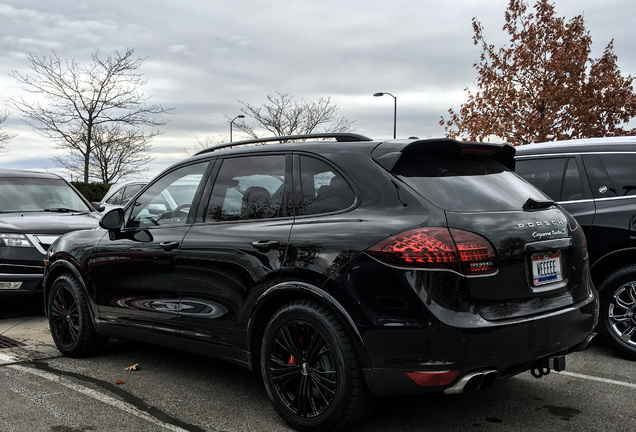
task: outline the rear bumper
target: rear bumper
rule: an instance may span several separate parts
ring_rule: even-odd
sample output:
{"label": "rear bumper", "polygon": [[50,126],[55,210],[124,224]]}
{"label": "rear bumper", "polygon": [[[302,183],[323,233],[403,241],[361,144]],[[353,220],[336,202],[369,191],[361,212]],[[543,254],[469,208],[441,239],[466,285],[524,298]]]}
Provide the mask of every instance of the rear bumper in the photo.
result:
{"label": "rear bumper", "polygon": [[[563,310],[528,318],[482,326],[467,328],[453,327],[438,321],[428,326],[417,328],[396,327],[378,328],[366,332],[363,337],[371,366],[365,370],[366,381],[374,394],[381,395],[399,395],[423,393],[448,389],[472,374],[483,374],[490,381],[529,370],[540,361],[576,350],[585,343],[598,322],[598,299],[595,290],[585,301]],[[457,370],[458,374],[453,381],[441,386],[420,386],[408,377],[406,373],[419,372],[440,372]]]}

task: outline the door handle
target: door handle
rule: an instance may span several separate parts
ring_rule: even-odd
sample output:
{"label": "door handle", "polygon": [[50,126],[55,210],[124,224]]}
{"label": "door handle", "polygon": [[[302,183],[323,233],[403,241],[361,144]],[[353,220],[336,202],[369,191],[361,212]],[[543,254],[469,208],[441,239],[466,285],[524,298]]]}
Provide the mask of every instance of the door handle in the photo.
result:
{"label": "door handle", "polygon": [[164,251],[169,252],[179,247],[180,243],[177,241],[166,241],[168,242],[163,242],[158,245],[164,250]]}
{"label": "door handle", "polygon": [[269,240],[264,240],[260,241],[255,241],[250,244],[255,248],[259,250],[266,251],[268,251],[272,249],[276,249],[280,246],[280,242],[279,241]]}

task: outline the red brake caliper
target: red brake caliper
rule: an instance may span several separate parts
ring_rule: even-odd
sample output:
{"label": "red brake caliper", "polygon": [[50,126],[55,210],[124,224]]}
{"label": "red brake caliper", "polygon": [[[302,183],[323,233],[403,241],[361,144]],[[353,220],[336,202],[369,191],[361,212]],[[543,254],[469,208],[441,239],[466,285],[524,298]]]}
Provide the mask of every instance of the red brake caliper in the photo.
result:
{"label": "red brake caliper", "polygon": [[[290,355],[290,357],[288,361],[288,364],[296,364],[296,360],[294,356],[292,355]],[[303,342],[302,336],[300,336],[299,341],[301,346]]]}

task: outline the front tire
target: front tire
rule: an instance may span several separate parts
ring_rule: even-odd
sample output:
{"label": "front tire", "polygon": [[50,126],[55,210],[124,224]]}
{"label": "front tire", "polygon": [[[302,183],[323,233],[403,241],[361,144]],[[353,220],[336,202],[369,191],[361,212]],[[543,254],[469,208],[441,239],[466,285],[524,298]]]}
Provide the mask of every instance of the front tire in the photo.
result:
{"label": "front tire", "polygon": [[295,301],[284,306],[275,313],[266,328],[262,341],[261,370],[268,395],[275,409],[284,420],[295,429],[306,432],[335,431],[350,427],[363,419],[373,406],[373,397],[366,386],[355,348],[346,330],[334,314],[325,307],[313,301]]}
{"label": "front tire", "polygon": [[620,269],[612,273],[600,284],[599,289],[601,301],[599,332],[603,340],[607,342],[619,353],[632,360],[636,360],[636,266],[632,265]]}
{"label": "front tire", "polygon": [[85,293],[79,282],[72,275],[65,274],[58,277],[53,284],[47,300],[47,314],[52,337],[54,342],[61,353],[69,357],[83,357],[92,354],[107,343],[108,338],[97,334],[92,321]]}

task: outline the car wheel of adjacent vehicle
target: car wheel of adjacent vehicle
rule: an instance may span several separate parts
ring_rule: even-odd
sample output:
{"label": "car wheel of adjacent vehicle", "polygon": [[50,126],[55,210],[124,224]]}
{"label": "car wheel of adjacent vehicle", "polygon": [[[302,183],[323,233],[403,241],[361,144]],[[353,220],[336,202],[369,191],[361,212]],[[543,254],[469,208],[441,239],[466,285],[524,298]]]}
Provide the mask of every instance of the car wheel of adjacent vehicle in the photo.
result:
{"label": "car wheel of adjacent vehicle", "polygon": [[71,357],[80,357],[89,355],[105,344],[109,338],[99,335],[95,330],[91,318],[85,294],[79,282],[73,277],[69,275],[60,275],[53,284],[47,302],[47,308],[50,328],[52,337],[58,349],[65,355]]}
{"label": "car wheel of adjacent vehicle", "polygon": [[636,266],[627,266],[612,273],[600,284],[599,289],[601,300],[601,308],[599,330],[604,340],[608,342],[619,352],[628,358],[636,361]]}
{"label": "car wheel of adjacent vehicle", "polygon": [[373,405],[373,397],[366,386],[356,351],[346,330],[334,314],[320,304],[310,301],[297,301],[285,305],[273,315],[264,333],[262,341],[261,368],[267,393],[279,415],[291,426],[302,431],[337,431],[361,421]]}

